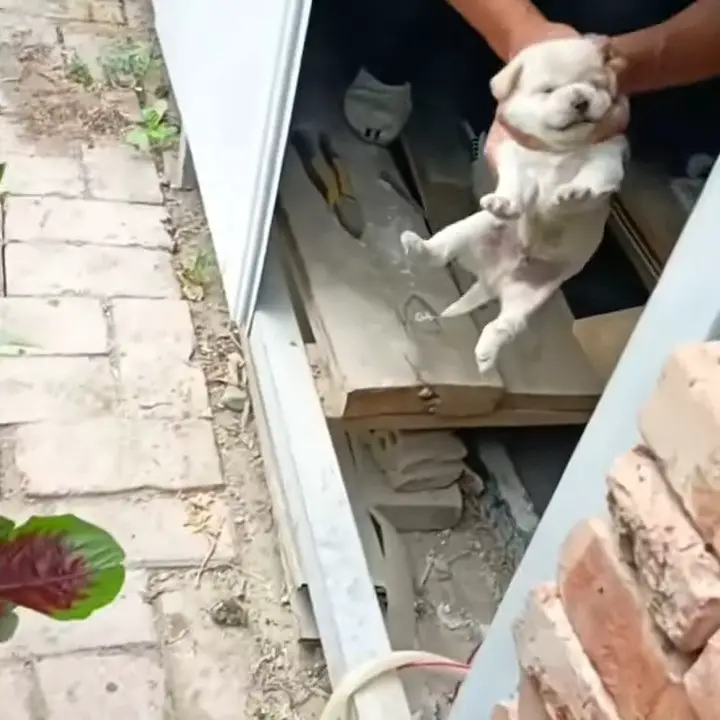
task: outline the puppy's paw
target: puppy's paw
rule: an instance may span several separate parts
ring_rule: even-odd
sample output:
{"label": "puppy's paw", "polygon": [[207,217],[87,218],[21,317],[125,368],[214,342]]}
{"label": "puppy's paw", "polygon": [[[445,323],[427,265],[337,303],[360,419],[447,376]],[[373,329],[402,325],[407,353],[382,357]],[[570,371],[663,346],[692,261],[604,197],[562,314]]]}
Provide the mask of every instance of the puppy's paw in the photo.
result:
{"label": "puppy's paw", "polygon": [[407,256],[412,259],[416,259],[434,266],[441,266],[444,264],[441,258],[438,258],[430,249],[426,240],[413,231],[407,230],[402,233],[400,238],[404,250]]}
{"label": "puppy's paw", "polygon": [[610,193],[591,186],[568,183],[558,187],[550,200],[550,205],[551,209],[559,208],[565,210],[579,210],[594,207],[599,203],[604,201],[609,197]]}
{"label": "puppy's paw", "polygon": [[477,366],[480,374],[485,374],[495,367],[498,357],[499,349],[495,343],[483,342],[482,337],[476,345],[474,353]]}
{"label": "puppy's paw", "polygon": [[494,193],[491,193],[484,196],[480,199],[480,207],[500,220],[513,220],[518,218],[521,214],[521,209],[518,203],[510,199]]}

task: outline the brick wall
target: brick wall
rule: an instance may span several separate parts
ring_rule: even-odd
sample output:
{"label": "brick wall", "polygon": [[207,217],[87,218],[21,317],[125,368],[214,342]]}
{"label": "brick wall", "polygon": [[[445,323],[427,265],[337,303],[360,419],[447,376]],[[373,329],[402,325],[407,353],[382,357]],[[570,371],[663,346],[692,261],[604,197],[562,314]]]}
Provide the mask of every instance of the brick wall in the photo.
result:
{"label": "brick wall", "polygon": [[[720,452],[720,342],[682,347],[667,362],[655,392],[640,413],[639,425],[644,444],[618,457],[607,477],[609,519],[589,519],[575,526],[562,547],[556,580],[534,589],[513,631],[522,678],[515,698],[496,706],[492,720],[720,720]],[[588,483],[596,481],[589,468]]]}

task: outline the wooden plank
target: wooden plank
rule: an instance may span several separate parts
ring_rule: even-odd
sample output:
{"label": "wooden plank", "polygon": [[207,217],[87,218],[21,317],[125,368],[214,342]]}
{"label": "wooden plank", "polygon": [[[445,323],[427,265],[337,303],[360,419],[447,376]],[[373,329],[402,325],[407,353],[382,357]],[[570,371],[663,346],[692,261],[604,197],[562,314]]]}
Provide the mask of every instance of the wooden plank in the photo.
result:
{"label": "wooden plank", "polygon": [[[603,386],[572,333],[573,317],[562,294],[558,292],[531,320],[526,331],[500,354],[498,367],[506,392],[501,405],[509,409],[554,411],[590,411],[595,405]],[[473,211],[476,206],[471,187],[471,172],[469,156],[455,127],[458,121],[443,114],[441,110],[420,106],[415,111],[404,140],[404,147],[425,205],[428,223],[433,232]],[[472,313],[478,330],[497,314],[496,304]],[[457,267],[454,272],[456,280],[461,288],[466,289],[472,281],[470,274]]]}
{"label": "wooden plank", "polygon": [[307,343],[305,347],[318,394],[326,416],[332,427],[340,426],[349,432],[359,430],[421,430],[454,429],[466,427],[520,427],[569,425],[586,423],[592,413],[592,409],[584,410],[565,410],[527,409],[506,407],[503,400],[490,413],[482,415],[452,416],[425,414],[393,414],[351,418],[344,418],[341,411],[342,405],[342,393],[335,389],[320,348],[315,343]]}
{"label": "wooden plank", "polygon": [[635,307],[619,311],[584,318],[575,321],[573,330],[575,335],[594,368],[605,383],[609,379],[645,307]]}
{"label": "wooden plank", "polygon": [[310,116],[300,113],[299,124],[312,135],[321,130],[327,132],[349,172],[366,221],[366,229],[360,241],[351,236],[340,225],[307,176],[295,148],[289,145],[280,190],[280,201],[287,219],[286,235],[289,264],[305,304],[317,342],[324,350],[336,388],[342,393],[341,412],[343,417],[365,417],[392,414],[418,414],[458,416],[481,415],[491,411],[504,392],[499,374],[479,375],[472,355],[477,333],[470,318],[441,324],[435,316],[460,295],[448,271],[411,266],[400,244],[400,234],[407,229],[423,232],[423,219],[380,175],[388,174],[402,184],[389,152],[359,141],[334,113],[340,94],[316,97]]}

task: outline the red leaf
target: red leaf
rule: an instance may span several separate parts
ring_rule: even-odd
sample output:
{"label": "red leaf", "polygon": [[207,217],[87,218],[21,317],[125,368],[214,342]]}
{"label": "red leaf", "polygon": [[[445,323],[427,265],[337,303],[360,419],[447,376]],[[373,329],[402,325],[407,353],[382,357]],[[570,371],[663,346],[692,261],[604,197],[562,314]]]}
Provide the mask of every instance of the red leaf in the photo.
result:
{"label": "red leaf", "polygon": [[[68,548],[59,536],[22,536],[0,547],[0,566],[2,570],[3,598],[17,605],[32,609],[45,614],[52,614],[55,610],[69,610],[82,597],[90,579],[83,557],[72,553],[72,548]],[[48,577],[54,578],[52,583],[47,582]]]}
{"label": "red leaf", "polygon": [[82,619],[112,601],[121,589],[124,579],[124,554],[112,537],[102,530],[71,515],[32,517],[24,525],[15,528],[4,538],[0,538],[0,603],[25,607],[61,620]]}

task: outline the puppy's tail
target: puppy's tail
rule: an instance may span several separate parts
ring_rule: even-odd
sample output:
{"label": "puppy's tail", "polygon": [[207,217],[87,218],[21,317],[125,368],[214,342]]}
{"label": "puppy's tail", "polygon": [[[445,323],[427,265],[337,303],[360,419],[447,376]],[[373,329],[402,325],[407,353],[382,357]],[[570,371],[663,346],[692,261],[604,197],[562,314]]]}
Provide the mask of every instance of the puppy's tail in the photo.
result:
{"label": "puppy's tail", "polygon": [[488,303],[491,299],[486,288],[482,282],[478,280],[469,288],[467,292],[445,309],[441,314],[440,318],[448,318],[455,317],[466,314]]}

